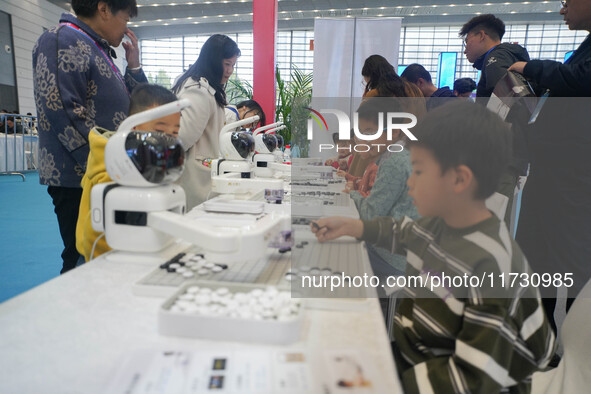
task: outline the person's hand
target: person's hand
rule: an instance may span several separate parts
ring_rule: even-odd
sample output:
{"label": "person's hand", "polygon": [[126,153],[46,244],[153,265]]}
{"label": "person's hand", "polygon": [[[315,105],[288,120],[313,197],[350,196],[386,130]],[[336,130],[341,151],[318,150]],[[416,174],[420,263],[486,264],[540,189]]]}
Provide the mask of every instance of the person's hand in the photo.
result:
{"label": "person's hand", "polygon": [[325,166],[332,166],[332,165],[334,161],[333,159],[329,159],[325,161]]}
{"label": "person's hand", "polygon": [[137,36],[129,29],[127,29],[126,35],[130,40],[132,42],[121,42],[125,50],[125,54],[127,63],[129,68],[135,68],[140,67],[140,56],[138,40]]}
{"label": "person's hand", "polygon": [[354,190],[354,183],[353,181],[349,181],[346,183],[345,190],[344,188],[343,193],[350,193],[350,191]]}
{"label": "person's hand", "polygon": [[342,170],[338,169],[340,170],[337,170],[336,175],[340,177],[344,177],[346,176],[346,172]]}
{"label": "person's hand", "polygon": [[527,62],[517,62],[515,63],[509,67],[508,71],[513,71],[518,73],[523,74],[525,66],[526,66]]}
{"label": "person's hand", "polygon": [[311,222],[311,230],[317,236],[318,241],[322,242],[331,240],[348,235],[360,239],[363,233],[363,223],[361,220],[342,217],[330,217],[328,218],[324,218]]}

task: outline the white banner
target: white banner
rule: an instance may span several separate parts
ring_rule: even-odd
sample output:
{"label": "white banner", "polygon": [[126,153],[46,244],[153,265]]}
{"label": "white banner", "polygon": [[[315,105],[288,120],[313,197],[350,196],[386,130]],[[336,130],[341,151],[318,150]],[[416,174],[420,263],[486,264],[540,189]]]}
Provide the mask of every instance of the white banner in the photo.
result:
{"label": "white banner", "polygon": [[[316,19],[314,30],[314,69],[313,95],[311,107],[318,110],[327,108],[317,108],[315,104],[321,97],[323,105],[327,105],[327,98],[360,98],[365,90],[361,71],[366,58],[376,53],[384,57],[397,69],[400,43],[401,24],[402,18],[344,18],[342,19]],[[332,131],[338,129],[335,116],[326,117],[329,132],[320,140],[315,138],[312,144],[325,143],[332,143]],[[342,105],[343,100],[335,100],[335,109],[339,109],[349,114],[350,120],[359,103],[359,99],[351,101],[350,108],[340,108],[337,103]],[[311,146],[311,151],[318,151],[317,146]]]}

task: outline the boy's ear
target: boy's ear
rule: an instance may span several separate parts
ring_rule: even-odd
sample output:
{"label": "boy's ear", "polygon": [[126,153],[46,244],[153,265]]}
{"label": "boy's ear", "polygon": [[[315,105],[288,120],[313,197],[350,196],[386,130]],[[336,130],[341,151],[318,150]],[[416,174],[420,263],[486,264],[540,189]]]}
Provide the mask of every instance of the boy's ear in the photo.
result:
{"label": "boy's ear", "polygon": [[475,187],[475,179],[474,175],[472,171],[468,166],[464,165],[456,166],[454,170],[455,174],[455,180],[453,188],[456,193],[461,193],[468,189]]}

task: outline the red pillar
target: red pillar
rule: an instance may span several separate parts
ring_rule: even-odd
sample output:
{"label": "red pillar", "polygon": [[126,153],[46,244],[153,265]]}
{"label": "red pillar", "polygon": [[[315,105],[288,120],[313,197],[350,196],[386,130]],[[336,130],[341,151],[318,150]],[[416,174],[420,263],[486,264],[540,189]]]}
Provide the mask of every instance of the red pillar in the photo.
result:
{"label": "red pillar", "polygon": [[275,116],[276,88],[275,74],[276,60],[276,40],[277,30],[278,0],[253,0],[253,81],[254,99],[261,105],[266,116],[268,124],[274,122]]}

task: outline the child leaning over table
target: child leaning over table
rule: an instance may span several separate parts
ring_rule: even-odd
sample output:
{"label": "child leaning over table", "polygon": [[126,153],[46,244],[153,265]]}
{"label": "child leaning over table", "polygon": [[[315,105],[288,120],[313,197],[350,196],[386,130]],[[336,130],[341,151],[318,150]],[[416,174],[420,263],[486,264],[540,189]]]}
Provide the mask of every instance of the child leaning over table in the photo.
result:
{"label": "child leaning over table", "polygon": [[[406,135],[400,130],[393,130],[391,140],[387,140],[387,134],[385,130],[378,139],[370,141],[356,139],[356,143],[369,145],[367,152],[361,150],[359,156],[368,163],[363,176],[352,181],[345,190],[354,202],[361,220],[370,220],[377,216],[386,216],[397,218],[408,216],[413,219],[419,217],[408,193],[408,188],[406,184],[411,172],[411,168]],[[367,135],[374,135],[379,127],[379,117],[382,116],[383,125],[387,125],[387,113],[398,112],[404,112],[402,99],[373,97],[363,101],[357,111],[358,117],[359,133]],[[403,256],[390,254],[388,250],[367,245],[367,248],[373,272],[378,276],[399,275],[404,274],[406,262]]]}
{"label": "child leaning over table", "polygon": [[[83,189],[76,230],[76,246],[79,253],[88,261],[110,250],[103,236],[97,241],[101,233],[94,231],[91,224],[90,209],[90,197],[92,187],[98,184],[112,181],[106,170],[104,159],[105,148],[108,140],[115,132],[98,127],[94,127],[89,134],[89,140],[90,152],[88,158],[86,171],[81,183]],[[140,84],[133,90],[130,100],[129,116],[134,114],[178,100],[172,92],[165,88],[154,84]],[[177,138],[180,125],[180,113],[176,113],[138,125],[133,129],[149,132],[164,132]]]}
{"label": "child leaning over table", "polygon": [[[510,132],[498,117],[481,106],[466,102],[459,102],[436,108],[413,132],[418,140],[410,143],[412,173],[408,181],[409,192],[422,218],[416,220],[381,217],[370,221],[333,217],[318,220],[312,228],[320,241],[330,240],[347,234],[407,256],[407,277],[433,278],[466,277],[471,279],[467,285],[425,286],[404,287],[396,309],[393,348],[399,374],[406,393],[433,392],[457,393],[461,392],[488,393],[498,392],[529,393],[532,373],[546,367],[554,351],[554,336],[544,313],[537,288],[500,283],[500,273],[531,273],[519,247],[510,236],[504,223],[486,208],[484,200],[496,190],[504,165],[510,156]],[[480,287],[471,280],[487,278]]]}

